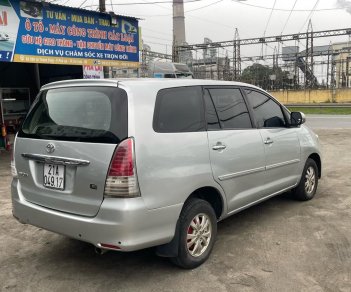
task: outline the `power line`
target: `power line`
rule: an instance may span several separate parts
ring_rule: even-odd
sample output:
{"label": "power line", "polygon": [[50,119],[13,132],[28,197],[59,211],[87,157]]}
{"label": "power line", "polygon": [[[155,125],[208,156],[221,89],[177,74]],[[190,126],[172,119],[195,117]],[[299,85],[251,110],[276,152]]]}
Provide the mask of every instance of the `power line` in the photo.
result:
{"label": "power line", "polygon": [[165,41],[172,42],[172,40],[163,38],[156,37],[145,35],[144,34],[141,36],[154,39],[163,40]]}
{"label": "power line", "polygon": [[317,6],[320,0],[316,0],[315,4],[312,9],[309,15],[308,15],[306,20],[303,25],[299,31],[300,33],[306,24],[311,18],[313,14],[314,13]]}
{"label": "power line", "polygon": [[145,30],[150,31],[156,34],[162,35],[166,35],[172,37],[172,35],[171,34],[167,34],[159,31],[147,28],[142,27],[142,30]]}
{"label": "power line", "polygon": [[292,8],[291,9],[288,17],[285,23],[281,32],[282,35],[283,33],[283,32],[285,29],[289,20],[296,5],[298,0],[295,0],[295,1]]}
{"label": "power line", "polygon": [[209,7],[210,6],[214,5],[223,1],[224,0],[220,0],[213,3],[209,4],[208,5],[193,9],[185,11],[185,13],[188,13],[189,12],[198,10]]}
{"label": "power line", "polygon": [[[216,4],[223,1],[224,0],[220,0],[215,2],[204,6],[189,10],[186,10],[185,13],[186,13],[202,9]],[[149,15],[140,15],[140,14],[136,16],[147,16],[152,17],[157,16],[169,16],[173,14],[167,14]],[[160,5],[158,5],[154,2],[148,2],[144,0],[141,1],[144,1],[146,5],[146,3],[151,4],[153,4],[167,10],[171,10],[167,8]],[[202,0],[198,0],[196,1],[188,1],[183,3],[187,3],[200,1]],[[174,3],[172,2],[161,2],[164,3]],[[209,22],[211,21],[207,20],[205,20]],[[114,5],[118,5],[120,4],[116,4]],[[191,16],[194,17],[196,16]],[[214,21],[213,23],[215,23]]]}
{"label": "power line", "polygon": [[212,23],[229,29],[230,29],[232,32],[233,28],[232,26],[217,22],[207,19],[203,18],[193,15],[188,15],[188,17],[190,17],[195,18],[208,23]]}
{"label": "power line", "polygon": [[[167,8],[161,5],[157,4],[154,5],[164,9],[169,10],[169,8]],[[150,3],[149,1],[143,0],[142,0],[143,2]],[[113,0],[111,0],[111,1],[112,1]]]}
{"label": "power line", "polygon": [[[243,2],[236,0],[230,0],[233,2],[239,4],[248,6],[262,9],[271,10],[272,8],[270,7],[255,5]],[[339,7],[337,8],[326,8],[316,9],[313,11],[322,11],[339,10],[344,10],[344,8]],[[293,11],[296,12],[310,12],[314,10],[298,9]],[[276,8],[273,10],[278,11],[284,11],[288,12],[291,10],[289,9]]]}
{"label": "power line", "polygon": [[[186,13],[202,9],[212,6],[223,1],[224,0],[219,0],[213,3],[193,9],[185,11],[185,13]],[[139,17],[157,17],[170,16],[173,14],[158,14],[154,15],[136,14],[132,14]],[[161,3],[173,3],[172,1],[160,2],[161,1],[153,2],[146,2],[146,1],[143,3],[136,3],[139,4],[151,4],[156,5],[165,9],[168,9],[166,8],[156,4]],[[120,4],[112,4],[113,6],[124,5],[122,6],[128,5],[137,4],[135,3],[124,3]],[[189,3],[194,2],[205,1],[203,0],[190,0],[185,2],[185,3]],[[87,8],[96,7],[99,5],[87,5],[89,6],[85,6],[82,8]]]}
{"label": "power line", "polygon": [[[79,5],[79,9],[80,8],[89,0],[85,0]],[[98,4],[97,6],[99,6]]]}
{"label": "power line", "polygon": [[267,21],[263,35],[264,36],[266,35],[266,31],[268,27],[270,20],[272,16],[272,14],[274,10],[276,3],[277,0],[274,0],[274,3],[271,10],[269,17]]}
{"label": "power line", "polygon": [[171,46],[170,42],[169,44],[154,42],[146,41],[143,43],[150,44],[148,43],[152,44],[161,45],[166,47]]}
{"label": "power line", "polygon": [[[118,3],[114,3],[113,6],[122,6],[139,5],[153,5],[160,4],[173,3],[173,1],[158,1],[148,2],[144,1],[146,2],[138,2]],[[189,3],[196,2],[207,1],[205,0],[189,0],[184,3]],[[93,4],[95,5],[89,5],[84,7],[84,8],[91,7],[95,7],[100,5]]]}
{"label": "power line", "polygon": [[[240,45],[263,44],[261,43],[281,42],[301,40],[307,38],[307,33],[296,33],[298,34],[276,35],[278,36],[263,37],[244,39],[240,39]],[[233,46],[233,40],[227,41],[213,42],[207,45],[202,43],[200,44],[182,45],[177,47],[181,50],[179,51],[190,50],[195,50],[196,48],[213,47],[226,47]],[[346,35],[351,36],[351,28],[346,28],[344,29],[339,29],[319,31],[313,31],[314,38],[327,37]]]}

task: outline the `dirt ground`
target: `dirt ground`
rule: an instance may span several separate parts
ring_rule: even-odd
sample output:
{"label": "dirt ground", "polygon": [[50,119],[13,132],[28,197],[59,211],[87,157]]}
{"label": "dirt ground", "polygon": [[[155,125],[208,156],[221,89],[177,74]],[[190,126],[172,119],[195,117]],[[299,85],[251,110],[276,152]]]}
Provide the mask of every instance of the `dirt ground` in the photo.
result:
{"label": "dirt ground", "polygon": [[251,291],[351,291],[351,143],[351,130],[347,130],[317,130],[323,145],[323,176],[315,198],[311,201],[302,203],[292,200],[289,193],[269,200],[233,216],[219,223],[218,238],[211,256],[205,264],[194,270],[181,270],[171,264],[165,259],[155,256],[152,249],[129,253],[110,252],[100,256],[95,254],[92,246],[31,226],[19,224],[11,215],[9,155],[0,154],[0,291],[7,291]]}

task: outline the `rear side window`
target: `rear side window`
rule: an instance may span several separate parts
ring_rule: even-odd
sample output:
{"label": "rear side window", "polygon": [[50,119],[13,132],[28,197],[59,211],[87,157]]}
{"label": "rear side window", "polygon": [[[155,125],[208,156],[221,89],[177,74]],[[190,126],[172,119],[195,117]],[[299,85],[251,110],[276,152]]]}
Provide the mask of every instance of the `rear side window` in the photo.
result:
{"label": "rear side window", "polygon": [[280,106],[269,97],[265,95],[254,90],[246,89],[245,88],[245,92],[249,101],[254,112],[255,118],[257,122],[257,126],[260,128],[271,127],[285,127],[285,120]]}
{"label": "rear side window", "polygon": [[126,92],[122,89],[109,87],[72,87],[68,88],[50,89],[41,93],[22,126],[19,136],[31,138],[89,142],[96,143],[118,143],[128,136],[128,108]]}
{"label": "rear side window", "polygon": [[180,87],[178,88],[172,88],[160,90],[157,96],[153,123],[153,127],[156,132],[164,133],[185,132],[193,132],[205,130],[204,117],[202,99],[202,92],[201,87]]}
{"label": "rear side window", "polygon": [[220,123],[222,129],[233,129],[248,128],[252,128],[252,126],[248,110],[242,95],[239,89],[231,88],[219,88],[217,89],[208,89],[209,94],[212,99],[216,109]]}
{"label": "rear side window", "polygon": [[205,90],[204,93],[204,98],[206,111],[207,129],[210,130],[219,130],[220,128],[220,126],[218,118],[213,102],[209,93],[208,90]]}

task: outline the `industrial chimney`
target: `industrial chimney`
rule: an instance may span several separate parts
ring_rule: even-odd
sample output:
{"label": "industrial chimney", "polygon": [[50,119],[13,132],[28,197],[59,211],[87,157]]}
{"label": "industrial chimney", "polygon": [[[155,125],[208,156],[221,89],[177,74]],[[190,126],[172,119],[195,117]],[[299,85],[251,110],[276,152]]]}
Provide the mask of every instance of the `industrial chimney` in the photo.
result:
{"label": "industrial chimney", "polygon": [[174,44],[177,45],[182,45],[186,42],[185,31],[185,24],[184,9],[184,5],[183,0],[173,0],[173,34]]}

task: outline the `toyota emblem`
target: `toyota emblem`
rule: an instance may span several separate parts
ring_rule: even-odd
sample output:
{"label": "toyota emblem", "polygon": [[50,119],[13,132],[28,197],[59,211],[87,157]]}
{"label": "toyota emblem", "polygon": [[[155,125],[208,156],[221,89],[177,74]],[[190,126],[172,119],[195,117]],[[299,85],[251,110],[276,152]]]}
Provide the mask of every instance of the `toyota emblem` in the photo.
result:
{"label": "toyota emblem", "polygon": [[53,153],[55,150],[55,145],[51,143],[49,143],[48,145],[47,143],[46,150],[48,153]]}

